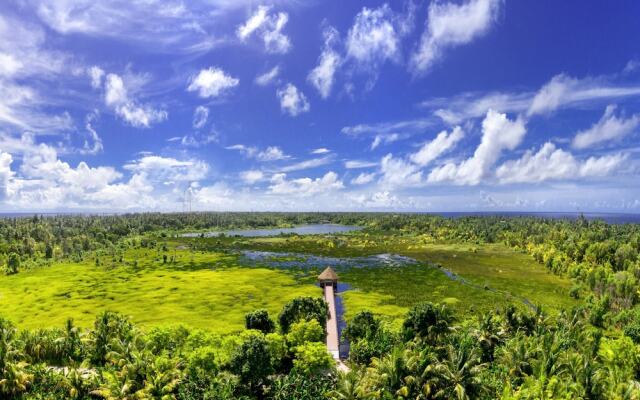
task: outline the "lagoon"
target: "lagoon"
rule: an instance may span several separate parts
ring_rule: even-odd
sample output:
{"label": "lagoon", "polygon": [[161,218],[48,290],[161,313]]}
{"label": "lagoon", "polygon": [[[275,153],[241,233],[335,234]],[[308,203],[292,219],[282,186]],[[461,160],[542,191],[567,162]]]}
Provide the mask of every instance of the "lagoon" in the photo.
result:
{"label": "lagoon", "polygon": [[344,233],[363,229],[362,227],[349,225],[329,224],[309,224],[307,225],[302,225],[290,228],[249,229],[239,230],[215,231],[200,233],[186,233],[181,236],[184,237],[216,237],[222,234],[226,236],[261,237],[274,236],[288,234],[306,235],[323,234],[329,234]]}

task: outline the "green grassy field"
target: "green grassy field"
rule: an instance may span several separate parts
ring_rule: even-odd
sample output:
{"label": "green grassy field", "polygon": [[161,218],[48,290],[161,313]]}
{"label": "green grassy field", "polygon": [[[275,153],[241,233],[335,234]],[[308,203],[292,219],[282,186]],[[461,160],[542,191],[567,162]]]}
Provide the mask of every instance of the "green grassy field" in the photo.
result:
{"label": "green grassy field", "polygon": [[312,284],[301,284],[284,272],[264,269],[247,269],[234,266],[233,259],[219,254],[199,254],[194,256],[194,263],[187,254],[183,256],[184,261],[169,265],[140,256],[140,267],[124,266],[111,267],[97,266],[92,263],[71,264],[63,263],[14,275],[0,277],[0,308],[2,315],[10,319],[19,326],[27,328],[61,326],[67,318],[72,318],[81,326],[89,326],[101,310],[110,310],[121,312],[131,317],[133,321],[143,327],[182,324],[196,328],[203,328],[219,333],[227,333],[244,328],[244,314],[258,308],[266,308],[275,316],[287,301],[297,296],[307,295],[321,296],[320,290]]}
{"label": "green grassy field", "polygon": [[[305,295],[320,296],[322,292],[314,285],[316,274],[324,267],[319,265],[305,271],[241,266],[234,250],[249,249],[307,253],[340,257],[360,256],[383,253],[395,253],[413,257],[425,264],[400,267],[354,268],[339,273],[341,281],[350,284],[353,289],[343,294],[347,319],[360,310],[372,310],[397,325],[411,306],[420,301],[442,302],[450,306],[460,319],[473,318],[480,312],[509,304],[526,307],[520,298],[526,298],[552,312],[573,306],[574,302],[567,294],[572,282],[549,273],[529,256],[515,252],[501,245],[436,244],[422,242],[411,237],[371,236],[357,233],[336,237],[271,238],[241,239],[167,239],[167,249],[128,249],[120,256],[101,254],[97,266],[93,255],[80,263],[55,263],[51,266],[0,277],[0,309],[3,316],[25,328],[61,326],[67,318],[72,318],[81,326],[88,326],[101,310],[120,311],[142,327],[182,324],[219,333],[229,333],[243,328],[244,314],[258,308],[267,308],[274,318],[286,302],[295,297]],[[437,263],[474,284],[470,285],[452,280],[437,268],[427,265]],[[168,261],[164,263],[162,255],[167,255]]]}

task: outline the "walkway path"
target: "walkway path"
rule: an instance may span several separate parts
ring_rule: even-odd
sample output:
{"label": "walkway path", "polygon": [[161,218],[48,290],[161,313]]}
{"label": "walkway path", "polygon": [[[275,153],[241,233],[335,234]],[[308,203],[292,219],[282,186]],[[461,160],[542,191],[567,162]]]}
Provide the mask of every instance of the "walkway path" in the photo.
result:
{"label": "walkway path", "polygon": [[324,287],[324,296],[329,308],[329,316],[326,327],[327,333],[326,343],[327,345],[327,349],[332,355],[337,362],[339,359],[339,344],[338,327],[336,309],[334,288],[331,284]]}

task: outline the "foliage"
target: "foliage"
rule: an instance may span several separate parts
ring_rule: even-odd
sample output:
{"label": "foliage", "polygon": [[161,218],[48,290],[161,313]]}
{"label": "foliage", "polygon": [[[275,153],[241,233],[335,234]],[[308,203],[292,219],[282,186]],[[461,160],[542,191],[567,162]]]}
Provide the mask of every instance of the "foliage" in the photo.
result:
{"label": "foliage", "polygon": [[256,310],[245,315],[245,328],[258,330],[264,333],[269,333],[273,332],[275,328],[275,324],[270,318],[267,310],[263,309],[259,309],[261,310]]}
{"label": "foliage", "polygon": [[421,338],[430,342],[434,343],[448,331],[450,324],[453,320],[452,316],[448,309],[443,305],[438,305],[428,302],[418,304],[411,309],[403,325],[403,332],[405,339]]}
{"label": "foliage", "polygon": [[324,329],[320,325],[317,320],[313,319],[309,321],[303,320],[293,323],[290,328],[289,333],[287,333],[286,338],[290,346],[295,347],[303,344],[307,342],[323,342],[325,337]]}
{"label": "foliage", "polygon": [[288,333],[292,324],[296,322],[306,320],[304,321],[316,320],[322,327],[326,327],[326,321],[328,317],[328,308],[325,299],[309,297],[302,297],[294,299],[285,305],[279,316],[279,321],[280,327],[283,333]]}

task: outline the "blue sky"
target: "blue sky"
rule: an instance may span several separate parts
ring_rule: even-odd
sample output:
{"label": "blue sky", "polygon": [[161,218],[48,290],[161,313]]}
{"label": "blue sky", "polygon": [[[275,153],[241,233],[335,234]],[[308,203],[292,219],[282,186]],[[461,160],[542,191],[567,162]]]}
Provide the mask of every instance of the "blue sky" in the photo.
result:
{"label": "blue sky", "polygon": [[638,1],[516,1],[502,0],[428,1],[288,1],[258,2],[246,0],[136,1],[7,0],[0,8],[0,211],[303,210],[489,211],[494,210],[640,212],[640,26]]}

